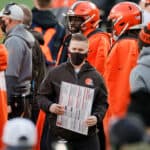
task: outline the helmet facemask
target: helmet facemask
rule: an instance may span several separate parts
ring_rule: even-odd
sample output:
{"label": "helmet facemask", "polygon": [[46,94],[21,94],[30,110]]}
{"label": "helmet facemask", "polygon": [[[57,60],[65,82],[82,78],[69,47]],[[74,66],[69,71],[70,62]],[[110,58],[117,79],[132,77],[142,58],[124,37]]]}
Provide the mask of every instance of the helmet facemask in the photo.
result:
{"label": "helmet facemask", "polygon": [[112,24],[113,28],[112,32],[113,34],[114,35],[119,37],[120,36],[127,30],[129,25],[128,22],[122,21],[122,16],[119,17],[119,18],[112,20]]}
{"label": "helmet facemask", "polygon": [[[84,31],[88,29],[94,29],[98,27],[99,25],[100,20],[99,18],[96,22],[94,19],[95,15],[94,14],[91,16],[84,16],[84,20],[85,20],[81,25],[82,30]],[[94,21],[93,22],[93,20],[94,20]]]}

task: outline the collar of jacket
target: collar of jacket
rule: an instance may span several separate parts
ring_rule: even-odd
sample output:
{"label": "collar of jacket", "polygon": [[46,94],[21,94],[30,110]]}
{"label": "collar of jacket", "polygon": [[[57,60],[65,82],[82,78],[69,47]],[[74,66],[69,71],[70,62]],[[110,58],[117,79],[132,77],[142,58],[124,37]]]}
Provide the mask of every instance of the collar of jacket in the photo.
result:
{"label": "collar of jacket", "polygon": [[126,38],[131,38],[138,39],[138,36],[140,29],[136,30],[138,29],[134,30],[129,30],[127,31],[118,38],[118,40]]}

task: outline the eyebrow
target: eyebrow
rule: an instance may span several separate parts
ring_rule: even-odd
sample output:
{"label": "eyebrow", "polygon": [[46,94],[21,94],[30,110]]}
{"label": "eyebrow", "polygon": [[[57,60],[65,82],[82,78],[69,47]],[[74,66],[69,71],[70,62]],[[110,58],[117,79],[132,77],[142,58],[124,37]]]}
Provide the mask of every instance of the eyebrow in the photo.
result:
{"label": "eyebrow", "polygon": [[89,50],[87,49],[82,49],[78,48],[80,49],[73,48],[68,49],[71,51],[77,51],[75,50],[82,52],[87,52]]}

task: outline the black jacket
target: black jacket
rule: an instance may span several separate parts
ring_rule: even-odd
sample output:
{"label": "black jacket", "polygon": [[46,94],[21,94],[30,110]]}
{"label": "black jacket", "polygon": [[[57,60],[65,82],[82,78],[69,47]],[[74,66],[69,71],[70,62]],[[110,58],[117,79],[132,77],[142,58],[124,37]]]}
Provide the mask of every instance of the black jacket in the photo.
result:
{"label": "black jacket", "polygon": [[[95,89],[95,93],[93,103],[92,110],[92,114],[90,115],[95,115],[98,119],[98,123],[100,123],[103,119],[105,114],[108,107],[107,98],[107,91],[104,82],[102,78],[96,70],[87,62],[83,65],[79,73],[77,75],[74,71],[74,69],[72,66],[70,62],[66,62],[50,70],[45,78],[42,83],[38,92],[38,96],[37,98],[39,102],[40,108],[44,110],[49,116],[50,120],[51,133],[55,135],[60,136],[68,140],[79,139],[83,138],[84,136],[80,134],[67,130],[62,128],[56,127],[56,115],[49,112],[49,108],[51,104],[56,103],[58,103],[59,98],[61,81],[63,81],[83,86],[88,87]],[[89,130],[88,135],[92,135],[96,133],[96,126],[94,126],[89,128]],[[92,82],[91,81],[92,85],[87,85],[85,81],[88,78],[90,78]]]}

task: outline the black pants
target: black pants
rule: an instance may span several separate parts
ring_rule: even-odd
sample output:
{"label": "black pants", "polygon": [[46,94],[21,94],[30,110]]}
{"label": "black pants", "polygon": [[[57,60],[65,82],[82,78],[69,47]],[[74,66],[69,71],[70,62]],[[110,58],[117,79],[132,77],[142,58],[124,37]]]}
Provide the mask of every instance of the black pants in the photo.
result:
{"label": "black pants", "polygon": [[104,130],[103,123],[100,123],[98,126],[99,131],[98,134],[99,139],[100,143],[100,150],[106,150],[106,142]]}
{"label": "black pants", "polygon": [[12,111],[9,115],[8,117],[9,119],[17,117],[21,117],[30,119],[31,117],[31,106],[30,102],[31,100],[30,95],[23,96],[19,95],[21,96],[14,96],[16,95],[12,96],[11,101],[12,101],[10,105],[11,105]]}
{"label": "black pants", "polygon": [[[99,139],[96,133],[95,135],[86,137],[86,138],[74,141],[68,141],[67,140],[66,145],[68,149],[69,150],[100,150],[100,146]],[[59,145],[59,143],[58,139],[55,138],[50,135],[50,132],[47,139],[47,150],[55,150],[55,147],[58,143]]]}

